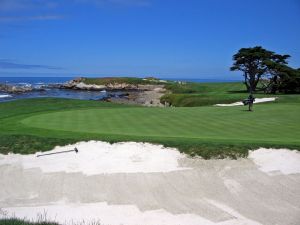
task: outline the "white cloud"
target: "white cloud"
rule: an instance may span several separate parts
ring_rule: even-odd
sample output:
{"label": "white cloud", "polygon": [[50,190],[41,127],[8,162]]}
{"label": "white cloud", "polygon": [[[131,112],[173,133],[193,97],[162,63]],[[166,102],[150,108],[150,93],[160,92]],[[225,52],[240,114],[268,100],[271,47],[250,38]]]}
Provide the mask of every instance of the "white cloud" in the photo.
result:
{"label": "white cloud", "polygon": [[56,2],[52,0],[0,0],[0,11],[4,12],[21,11],[33,9],[40,9],[44,8],[48,9],[49,8],[53,8],[57,6],[57,0]]}
{"label": "white cloud", "polygon": [[59,15],[39,15],[35,16],[0,16],[0,22],[4,23],[7,22],[7,23],[11,22],[28,21],[36,21],[53,20],[59,20],[64,18],[63,16]]}
{"label": "white cloud", "polygon": [[58,6],[59,5],[66,5],[80,3],[91,4],[99,6],[111,5],[128,6],[133,6],[137,7],[141,6],[149,6],[150,4],[150,0],[55,0],[57,1],[51,0],[0,0],[0,11],[5,12],[17,11],[21,11],[35,9],[45,9],[54,8]]}
{"label": "white cloud", "polygon": [[32,64],[23,64],[15,62],[11,60],[5,59],[0,59],[0,69],[43,69],[60,70],[64,68],[59,67],[46,65]]}
{"label": "white cloud", "polygon": [[74,2],[79,3],[93,4],[99,6],[111,5],[126,6],[133,6],[138,7],[149,6],[150,4],[150,0],[73,0]]}

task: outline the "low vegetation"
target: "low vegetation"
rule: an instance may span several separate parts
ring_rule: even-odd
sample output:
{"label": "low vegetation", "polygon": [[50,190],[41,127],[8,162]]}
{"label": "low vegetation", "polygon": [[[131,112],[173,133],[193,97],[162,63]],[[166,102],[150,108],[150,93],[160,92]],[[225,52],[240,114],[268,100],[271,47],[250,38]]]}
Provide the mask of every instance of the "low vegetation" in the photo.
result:
{"label": "low vegetation", "polygon": [[265,49],[260,46],[257,46],[252,48],[241,48],[233,57],[233,64],[230,70],[242,72],[244,79],[244,83],[206,83],[187,83],[175,82],[166,84],[166,86],[168,93],[161,98],[161,102],[174,106],[181,106],[186,107],[211,105],[216,104],[221,102],[228,103],[235,101],[239,101],[244,98],[248,97],[249,94],[253,94],[257,97],[261,97],[278,94],[293,94],[300,93],[300,69],[295,69],[289,66],[287,61],[290,56],[288,55],[281,55]]}
{"label": "low vegetation", "polygon": [[300,121],[298,115],[300,111],[300,95],[282,95],[275,103],[258,104],[255,108],[253,113],[248,113],[244,107],[215,107],[210,105],[217,103],[231,102],[243,99],[247,94],[241,91],[241,83],[221,83],[191,84],[187,83],[188,88],[184,91],[174,84],[168,86],[168,89],[179,93],[171,95],[176,96],[174,105],[189,105],[183,100],[178,100],[180,95],[197,95],[199,105],[207,105],[203,107],[183,108],[148,108],[94,101],[88,101],[50,98],[18,100],[0,104],[0,152],[5,154],[9,152],[28,154],[43,151],[50,150],[57,145],[64,145],[86,140],[101,140],[110,142],[129,141],[137,141],[157,143],[170,147],[176,147],[181,151],[193,156],[199,155],[206,159],[230,157],[234,158],[247,156],[248,150],[260,147],[284,147],[294,149],[300,149],[300,143],[298,139],[300,135]]}
{"label": "low vegetation", "polygon": [[142,84],[146,85],[147,84],[159,84],[163,83],[158,79],[153,77],[142,78],[130,77],[106,77],[102,78],[82,78],[82,80],[80,80],[86,84],[106,85],[111,84],[121,84],[123,83],[135,85]]}
{"label": "low vegetation", "polygon": [[17,219],[12,218],[8,219],[0,219],[0,225],[59,225],[58,223],[52,222],[45,222],[47,221],[39,222],[32,222],[22,219]]}
{"label": "low vegetation", "polygon": [[243,72],[244,80],[247,90],[250,94],[254,94],[258,90],[274,94],[278,92],[285,93],[300,93],[300,69],[295,69],[289,66],[287,61],[290,57],[290,55],[281,55],[274,52],[265,49],[260,46],[254,46],[256,47],[245,48],[241,48],[233,57],[234,64],[230,69],[233,71],[239,71]]}
{"label": "low vegetation", "polygon": [[[217,83],[195,83],[189,82],[185,83],[179,82],[175,82],[166,84],[166,88],[169,92],[163,96],[162,95],[161,101],[162,103],[166,102],[170,104],[168,105],[179,107],[186,107],[207,106],[216,104],[221,103],[232,103],[244,99],[248,97],[248,93],[245,89],[243,84],[239,82]],[[255,97],[263,97],[268,95],[262,93],[258,93]]]}

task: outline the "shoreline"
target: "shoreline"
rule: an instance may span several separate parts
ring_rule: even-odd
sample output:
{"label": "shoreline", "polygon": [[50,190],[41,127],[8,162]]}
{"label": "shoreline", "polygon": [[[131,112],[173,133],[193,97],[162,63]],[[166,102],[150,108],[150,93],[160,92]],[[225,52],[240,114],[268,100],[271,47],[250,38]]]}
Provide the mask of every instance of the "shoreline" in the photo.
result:
{"label": "shoreline", "polygon": [[[155,106],[160,107],[165,106],[160,103],[160,97],[162,97],[166,91],[163,84],[141,84],[119,83],[108,83],[100,85],[94,84],[88,84],[84,83],[84,78],[76,78],[78,79],[73,79],[61,84],[56,83],[42,84],[37,85],[24,84],[20,85],[6,84],[0,84],[0,98],[4,101],[14,100],[13,96],[17,96],[28,95],[35,95],[32,93],[37,93],[37,97],[41,97],[44,95],[46,95],[49,90],[54,92],[57,91],[74,91],[74,95],[81,93],[88,93],[92,96],[99,96],[97,100],[95,97],[93,97],[88,100],[94,100],[111,102],[125,104],[148,106]],[[162,80],[154,81],[145,79],[141,79],[140,83],[147,82],[157,82],[164,83],[167,82]]]}

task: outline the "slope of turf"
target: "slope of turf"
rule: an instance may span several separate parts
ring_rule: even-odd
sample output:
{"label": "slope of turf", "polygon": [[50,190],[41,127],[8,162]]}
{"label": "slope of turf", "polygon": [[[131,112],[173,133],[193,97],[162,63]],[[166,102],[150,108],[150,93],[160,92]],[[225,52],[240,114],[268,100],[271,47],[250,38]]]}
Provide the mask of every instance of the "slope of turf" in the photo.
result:
{"label": "slope of turf", "polygon": [[[0,103],[0,153],[12,152],[26,154],[49,150],[58,145],[64,145],[85,140],[100,140],[112,142],[125,141],[143,141],[162,144],[169,147],[176,147],[181,151],[193,155],[200,155],[205,158],[216,157],[222,158],[227,156],[232,157],[246,156],[249,149],[261,147],[283,147],[295,149],[300,149],[299,137],[300,124],[299,120],[300,108],[300,95],[280,95],[277,102],[255,105],[253,113],[247,112],[245,107],[216,107],[210,106],[187,108],[147,108],[94,101],[88,101],[50,98],[18,100],[10,102]],[[240,100],[248,95],[240,91],[241,85],[233,83],[225,84],[207,84],[193,86],[201,97],[197,99],[204,105],[216,103],[233,102],[232,98]]]}
{"label": "slope of turf", "polygon": [[[170,105],[178,107],[190,107],[207,106],[219,103],[230,103],[238,101],[247,97],[249,95],[245,89],[245,85],[239,82],[213,83],[196,83],[192,82],[184,83],[177,83],[167,83],[166,88],[170,92],[161,97],[161,102],[168,102]],[[255,97],[262,97],[266,95],[262,93],[255,93]]]}
{"label": "slope of turf", "polygon": [[44,114],[30,117],[22,120],[23,124],[29,127],[43,128],[62,131],[119,135],[124,134],[139,137],[164,137],[194,139],[199,139],[207,141],[214,141],[225,140],[233,142],[240,141],[267,143],[288,144],[300,144],[300,119],[298,115],[300,111],[300,105],[290,105],[286,104],[284,108],[279,104],[266,104],[264,105],[257,105],[254,112],[248,112],[242,107],[208,107],[186,108],[125,108],[103,109],[76,110]]}

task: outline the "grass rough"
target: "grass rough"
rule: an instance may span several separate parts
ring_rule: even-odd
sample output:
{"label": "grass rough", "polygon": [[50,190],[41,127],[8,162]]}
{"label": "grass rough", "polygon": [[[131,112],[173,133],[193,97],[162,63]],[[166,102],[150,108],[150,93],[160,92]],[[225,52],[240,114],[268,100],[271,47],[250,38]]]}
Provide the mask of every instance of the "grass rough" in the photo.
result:
{"label": "grass rough", "polygon": [[[187,108],[182,107],[176,108],[148,108],[94,101],[49,98],[29,99],[0,103],[0,153],[6,154],[10,152],[26,154],[50,150],[59,145],[73,144],[78,141],[99,140],[106,141],[111,143],[123,141],[149,142],[157,144],[162,144],[167,147],[174,147],[185,153],[193,156],[198,155],[206,159],[213,158],[235,158],[247,156],[248,150],[261,147],[300,149],[300,120],[299,116],[300,108],[300,95],[278,95],[279,99],[273,103],[259,104],[254,106],[254,112],[247,112],[245,107],[216,107],[210,106]],[[245,94],[239,92],[241,84],[217,84],[204,84],[203,94],[212,99],[207,102],[202,102],[203,106],[213,102],[222,103],[227,102],[230,95],[237,95],[242,99]],[[222,91],[227,92],[227,97],[219,97]],[[205,99],[202,95],[201,100]]]}

